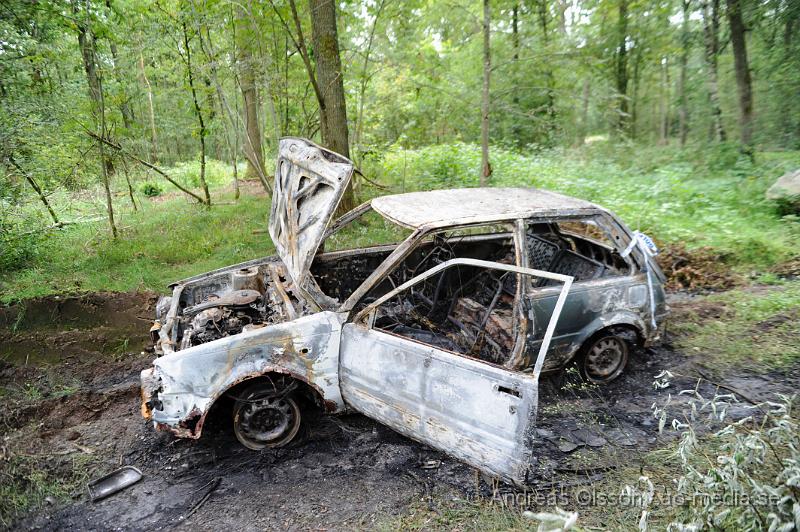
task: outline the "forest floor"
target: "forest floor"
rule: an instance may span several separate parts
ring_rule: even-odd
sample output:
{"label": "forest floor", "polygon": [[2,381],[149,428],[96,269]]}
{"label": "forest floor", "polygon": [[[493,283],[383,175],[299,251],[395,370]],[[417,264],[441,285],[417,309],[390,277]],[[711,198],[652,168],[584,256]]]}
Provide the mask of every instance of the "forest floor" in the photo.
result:
{"label": "forest floor", "polygon": [[[526,526],[521,510],[538,510],[555,505],[580,511],[582,526],[636,527],[637,508],[597,506],[587,496],[596,492],[615,493],[646,469],[658,469],[649,453],[674,445],[675,433],[660,433],[650,407],[683,389],[695,389],[711,397],[720,387],[737,392],[743,401],[733,417],[748,415],[748,402],[772,399],[800,387],[800,373],[794,357],[772,365],[746,365],[751,356],[735,360],[697,349],[698,332],[690,327],[700,319],[712,322],[725,315],[731,324],[744,317],[727,298],[769,300],[798,289],[796,280],[783,285],[750,287],[711,295],[672,294],[673,322],[665,344],[635,356],[625,376],[605,388],[586,387],[572,373],[546,383],[541,396],[537,472],[527,496],[506,485],[493,485],[459,462],[358,415],[322,418],[312,429],[307,440],[289,448],[254,453],[238,446],[226,420],[219,420],[198,441],[180,440],[156,432],[139,416],[138,373],[151,363],[146,332],[156,296],[151,293],[98,293],[75,297],[45,297],[0,310],[0,387],[5,405],[2,414],[0,524],[26,529],[190,528],[211,529],[350,529],[354,528]],[[744,330],[734,326],[722,332],[738,342],[745,336],[779,334],[780,341],[800,345],[800,331],[785,314],[797,311],[798,306],[780,308]],[[143,481],[99,503],[88,501],[85,482],[129,463],[144,473]],[[675,376],[667,389],[653,387],[654,376],[667,369]]]}

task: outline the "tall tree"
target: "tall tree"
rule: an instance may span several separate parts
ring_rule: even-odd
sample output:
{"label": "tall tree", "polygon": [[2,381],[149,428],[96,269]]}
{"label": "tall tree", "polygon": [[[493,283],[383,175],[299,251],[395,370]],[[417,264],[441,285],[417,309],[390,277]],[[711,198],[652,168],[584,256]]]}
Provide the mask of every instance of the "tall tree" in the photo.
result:
{"label": "tall tree", "polygon": [[486,186],[492,173],[492,169],[489,157],[489,107],[491,64],[490,31],[490,22],[491,18],[490,7],[490,0],[483,0],[483,20],[482,24],[483,34],[483,76],[481,106],[481,145],[482,161],[480,179],[480,186]]}
{"label": "tall tree", "polygon": [[244,134],[243,150],[247,164],[246,175],[258,177],[266,191],[270,192],[270,186],[266,176],[266,172],[264,163],[263,140],[259,115],[260,101],[257,80],[256,60],[253,54],[255,35],[252,24],[252,16],[242,3],[237,3],[234,29],[237,57],[238,79],[243,102]]}
{"label": "tall tree", "polygon": [[[512,7],[512,75],[515,83],[519,83],[519,56],[521,44],[519,29],[519,13],[520,7],[519,2],[515,1]],[[521,144],[521,128],[518,120],[514,120],[511,127],[512,139],[517,145]],[[516,112],[519,110],[520,102],[519,91],[513,91],[512,102],[513,111]]]}
{"label": "tall tree", "polygon": [[143,46],[141,42],[139,44],[139,59],[138,63],[141,77],[145,85],[147,96],[148,109],[149,129],[150,136],[149,141],[149,155],[151,164],[158,164],[158,145],[155,118],[154,102],[152,86],[146,72],[143,51]]}
{"label": "tall tree", "polygon": [[[224,121],[225,140],[232,160],[234,196],[235,201],[240,198],[240,191],[238,175],[239,124],[235,114],[229,104],[220,80],[218,63],[219,57],[212,40],[211,32],[206,24],[198,22],[198,35],[201,48],[206,57],[217,96],[224,115]],[[203,34],[205,29],[205,38]]]}
{"label": "tall tree", "polygon": [[583,82],[581,105],[580,120],[577,129],[576,141],[575,143],[577,147],[581,146],[585,143],[585,139],[588,132],[588,117],[591,82],[589,76],[585,76]]}
{"label": "tall tree", "polygon": [[707,78],[708,94],[711,111],[711,131],[714,138],[718,141],[722,142],[726,140],[726,134],[722,120],[722,113],[720,104],[718,74],[719,34],[719,12],[720,0],[702,0],[705,61],[708,72]]}
{"label": "tall tree", "polygon": [[686,83],[687,83],[688,60],[690,48],[689,18],[690,14],[690,4],[691,0],[681,0],[682,10],[681,41],[680,69],[679,76],[678,89],[680,102],[679,105],[679,135],[680,145],[684,146],[687,140],[689,127],[688,124],[688,100]]}
{"label": "tall tree", "polygon": [[[309,0],[314,51],[316,82],[321,94],[320,111],[321,116],[320,127],[323,144],[330,149],[349,158],[350,156],[348,127],[342,68],[339,46],[336,16],[336,2],[332,0]],[[339,206],[339,213],[355,208],[355,200],[351,182],[347,188]]]}
{"label": "tall tree", "polygon": [[618,101],[617,112],[617,133],[623,135],[628,135],[629,114],[628,109],[628,93],[627,95],[629,77],[628,70],[628,20],[629,16],[628,9],[628,0],[618,0],[617,39],[617,44],[614,63],[615,69],[615,76],[617,97]]}
{"label": "tall tree", "polygon": [[[90,0],[84,2],[76,2],[73,6],[73,14],[75,15],[78,43],[81,54],[92,106],[92,113],[95,125],[99,130],[99,137],[105,140],[107,132],[106,128],[105,103],[102,83],[96,59],[96,44],[95,37],[91,24],[91,4]],[[98,145],[99,146],[101,174],[105,194],[107,215],[112,237],[116,239],[118,233],[114,217],[113,204],[110,183],[110,176],[113,172],[113,163],[111,157],[106,154],[104,144],[101,140]]]}
{"label": "tall tree", "polygon": [[198,121],[199,129],[200,155],[200,170],[199,179],[204,195],[204,202],[206,206],[211,206],[211,200],[208,185],[205,177],[206,169],[206,140],[207,130],[202,109],[199,103],[195,81],[195,74],[192,60],[190,39],[186,21],[182,20],[181,25],[184,49],[182,55],[186,68],[188,81],[193,103],[195,115]]}
{"label": "tall tree", "polygon": [[[364,109],[367,87],[371,77],[368,71],[374,42],[375,35],[379,20],[388,0],[378,0],[378,4],[374,14],[364,53],[364,59],[359,88],[358,110],[357,112],[356,127],[353,144],[357,152],[361,151],[362,136],[364,116]],[[360,157],[360,153],[356,155]]]}
{"label": "tall tree", "polygon": [[753,124],[753,107],[752,84],[748,59],[744,25],[740,0],[727,0],[727,13],[730,29],[730,35],[734,58],[735,75],[739,98],[739,115],[741,142],[747,152],[752,155],[753,146],[752,142]]}
{"label": "tall tree", "polygon": [[[544,71],[545,83],[546,87],[545,92],[545,126],[547,141],[550,142],[554,127],[556,126],[554,81],[553,68],[550,62],[546,62]],[[543,46],[545,50],[549,50],[550,38],[550,33],[548,23],[549,13],[548,0],[538,0],[537,4],[537,8]]]}
{"label": "tall tree", "polygon": [[349,157],[349,144],[347,118],[341,61],[340,57],[336,19],[336,3],[331,0],[310,0],[309,5],[311,16],[312,35],[317,83],[320,87],[325,105],[325,120],[321,122],[320,126],[323,143],[332,150]]}
{"label": "tall tree", "polygon": [[[349,158],[349,138],[341,61],[339,49],[335,2],[328,0],[308,0],[311,18],[315,65],[312,65],[311,56],[307,47],[298,10],[294,0],[289,0],[294,31],[290,27],[272,0],[270,0],[273,9],[301,57],[318,103],[320,130],[323,144],[330,149]],[[337,216],[355,207],[356,202],[352,182],[347,187],[337,209]]]}
{"label": "tall tree", "polygon": [[[102,96],[96,56],[96,45],[95,36],[91,26],[91,0],[80,0],[73,3],[73,10],[76,20],[77,37],[92,106],[92,114],[95,122],[99,123],[101,111],[105,111],[101,102]],[[109,175],[114,173],[113,161],[110,157],[106,157],[103,162]]]}
{"label": "tall tree", "polygon": [[670,105],[670,91],[669,68],[668,58],[666,56],[661,58],[661,80],[659,110],[659,145],[667,145],[669,141]]}

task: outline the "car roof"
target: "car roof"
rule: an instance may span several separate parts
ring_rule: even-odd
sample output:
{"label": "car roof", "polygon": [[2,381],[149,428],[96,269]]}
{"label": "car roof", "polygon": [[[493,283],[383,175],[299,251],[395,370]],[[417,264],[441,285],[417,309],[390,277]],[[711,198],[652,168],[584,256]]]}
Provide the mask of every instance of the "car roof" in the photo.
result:
{"label": "car roof", "polygon": [[531,188],[491,188],[483,187],[425,191],[383,196],[371,200],[371,207],[384,217],[400,225],[414,229],[425,227],[433,228],[474,223],[502,221],[523,218],[547,218],[561,216],[588,215],[606,211],[602,208],[590,202],[544,190]]}

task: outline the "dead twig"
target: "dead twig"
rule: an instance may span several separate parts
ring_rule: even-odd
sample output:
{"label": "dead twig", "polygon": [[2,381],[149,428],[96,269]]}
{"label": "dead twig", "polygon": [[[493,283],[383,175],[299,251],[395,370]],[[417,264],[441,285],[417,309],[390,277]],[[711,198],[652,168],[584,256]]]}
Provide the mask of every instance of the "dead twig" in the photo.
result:
{"label": "dead twig", "polygon": [[102,137],[87,129],[86,132],[90,137],[109,146],[142,165],[154,171],[163,177],[181,191],[190,196],[200,203],[205,205],[206,201],[181,185],[160,168],[136,156],[124,149],[121,145]]}
{"label": "dead twig", "polygon": [[205,493],[198,501],[189,511],[185,517],[187,519],[197,511],[210,497],[213,492],[217,489],[221,482],[221,477],[217,477],[203,487],[208,486],[208,488]]}
{"label": "dead twig", "polygon": [[366,182],[379,189],[383,190],[387,190],[390,188],[386,186],[381,184],[374,181],[369,178],[358,169],[356,168],[355,167],[354,171],[363,178]]}

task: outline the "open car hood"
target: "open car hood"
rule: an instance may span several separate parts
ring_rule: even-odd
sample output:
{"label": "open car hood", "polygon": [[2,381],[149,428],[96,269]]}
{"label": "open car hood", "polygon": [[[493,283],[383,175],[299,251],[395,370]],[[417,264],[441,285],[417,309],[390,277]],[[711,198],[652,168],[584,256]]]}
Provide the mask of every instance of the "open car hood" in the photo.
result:
{"label": "open car hood", "polygon": [[280,256],[295,283],[299,285],[304,281],[316,252],[322,241],[325,231],[352,176],[354,168],[353,162],[306,139],[289,137],[280,140],[269,227],[269,232]]}

